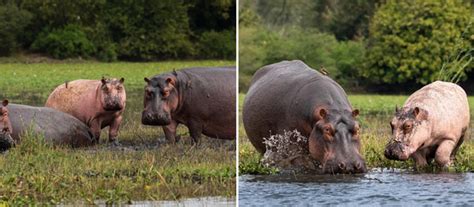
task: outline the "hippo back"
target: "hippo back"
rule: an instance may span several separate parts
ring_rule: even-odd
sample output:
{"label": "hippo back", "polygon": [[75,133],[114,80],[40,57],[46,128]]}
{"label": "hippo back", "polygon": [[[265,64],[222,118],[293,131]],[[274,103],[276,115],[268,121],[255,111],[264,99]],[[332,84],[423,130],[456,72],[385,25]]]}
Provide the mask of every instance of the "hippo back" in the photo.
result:
{"label": "hippo back", "polygon": [[10,104],[8,107],[10,120],[12,124],[13,131],[12,135],[13,139],[20,140],[20,136],[28,130],[32,130],[36,133],[44,135],[46,142],[56,145],[67,145],[73,147],[89,146],[94,144],[94,138],[88,127],[79,120],[68,114],[46,107],[36,107],[14,104]]}
{"label": "hippo back", "polygon": [[250,140],[260,152],[265,152],[265,147],[262,143],[263,138],[275,134],[281,134],[285,130],[297,130],[304,136],[309,136],[313,124],[313,112],[316,107],[321,106],[325,106],[333,110],[344,111],[351,111],[352,108],[343,89],[335,81],[311,68],[301,61],[296,60],[294,61],[284,61],[263,67],[256,72],[253,78],[248,92],[244,100],[243,113],[243,120],[245,129]]}

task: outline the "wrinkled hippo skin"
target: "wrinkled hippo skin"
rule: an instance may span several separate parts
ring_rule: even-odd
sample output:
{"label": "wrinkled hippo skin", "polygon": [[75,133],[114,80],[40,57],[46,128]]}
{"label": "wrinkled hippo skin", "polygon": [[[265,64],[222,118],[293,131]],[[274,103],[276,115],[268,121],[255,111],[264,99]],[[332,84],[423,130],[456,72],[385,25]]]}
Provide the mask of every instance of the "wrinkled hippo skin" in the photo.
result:
{"label": "wrinkled hippo skin", "polygon": [[391,121],[390,125],[392,129],[392,137],[385,149],[385,157],[394,160],[406,160],[410,158],[414,159],[416,167],[423,167],[429,164],[434,159],[437,164],[441,167],[448,167],[453,161],[457,151],[463,142],[465,134],[469,125],[470,117],[469,106],[467,96],[464,90],[456,84],[441,81],[437,81],[423,87],[411,95],[407,100],[401,109],[396,108],[395,115]]}
{"label": "wrinkled hippo skin", "polygon": [[308,146],[311,157],[321,164],[323,173],[362,173],[366,171],[365,161],[360,154],[359,126],[355,118],[358,114],[358,110],[353,110],[345,92],[335,81],[311,68],[301,61],[284,61],[263,67],[257,71],[252,79],[250,87],[244,101],[243,110],[243,123],[248,137],[252,144],[259,152],[264,153],[266,149],[262,140],[273,135],[295,130],[299,131],[303,136],[308,137]]}
{"label": "wrinkled hippo skin", "polygon": [[142,113],[142,123],[145,125],[151,125],[162,126],[163,130],[168,141],[172,143],[176,142],[176,129],[180,123],[187,126],[194,143],[198,143],[202,134],[212,138],[227,139],[235,139],[236,127],[236,87],[235,83],[236,73],[235,67],[223,67],[221,68],[190,68],[163,74],[157,75],[149,79],[145,78],[146,82],[144,100],[144,109]]}

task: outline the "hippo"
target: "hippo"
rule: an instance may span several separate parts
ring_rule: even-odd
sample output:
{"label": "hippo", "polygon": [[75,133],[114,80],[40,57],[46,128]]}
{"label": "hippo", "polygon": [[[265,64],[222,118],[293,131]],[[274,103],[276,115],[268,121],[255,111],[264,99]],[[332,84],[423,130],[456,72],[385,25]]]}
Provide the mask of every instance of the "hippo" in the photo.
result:
{"label": "hippo", "polygon": [[4,100],[1,105],[0,108],[0,152],[6,151],[7,150],[12,147],[16,144],[12,137],[11,138],[11,133],[13,132],[11,124],[9,117],[9,112],[7,106],[9,102],[7,101],[9,100]]}
{"label": "hippo", "polygon": [[[68,114],[46,107],[37,107],[14,104],[9,104],[4,102],[0,110],[3,112],[3,127],[8,126],[8,132],[14,141],[11,145],[13,145],[20,142],[23,134],[30,130],[33,132],[44,136],[46,142],[54,145],[58,145],[74,147],[82,147],[91,146],[96,143],[92,133],[88,127],[76,118]],[[5,121],[5,107],[8,111],[8,121]]]}
{"label": "hippo", "polygon": [[59,110],[72,115],[90,127],[93,133],[98,142],[100,138],[101,129],[109,126],[109,142],[115,144],[119,145],[117,137],[122,118],[122,113],[124,112],[126,103],[126,94],[124,84],[124,78],[119,79],[109,79],[103,78],[100,80],[77,80],[65,83],[57,87],[49,96],[46,102],[45,106]]}
{"label": "hippo", "polygon": [[401,109],[396,107],[394,116],[390,123],[392,131],[392,137],[385,149],[385,157],[392,160],[399,160],[404,161],[410,158],[414,160],[416,168],[421,168],[426,166],[434,160],[441,167],[448,167],[453,161],[458,149],[463,142],[468,125],[469,127],[470,115],[469,106],[466,93],[461,87],[453,83],[437,81],[423,87],[411,95],[406,101]]}
{"label": "hippo", "polygon": [[307,145],[310,156],[315,162],[319,163],[322,173],[366,173],[365,161],[360,153],[359,124],[355,119],[359,113],[358,109],[353,109],[344,90],[340,85],[330,78],[309,67],[303,62],[299,60],[285,61],[261,67],[253,77],[243,105],[243,124],[248,137],[252,144],[260,153],[264,154],[266,150],[264,139],[277,134],[282,134],[286,131],[292,131],[296,130],[303,136],[308,138]]}
{"label": "hippo", "polygon": [[189,68],[162,74],[150,78],[144,78],[146,84],[144,98],[144,109],[142,113],[142,124],[149,125],[162,126],[166,138],[169,143],[176,143],[176,130],[179,124],[184,124],[189,130],[193,143],[198,143],[202,134],[213,138],[233,140],[236,136],[236,71],[235,67],[217,67],[213,68]]}

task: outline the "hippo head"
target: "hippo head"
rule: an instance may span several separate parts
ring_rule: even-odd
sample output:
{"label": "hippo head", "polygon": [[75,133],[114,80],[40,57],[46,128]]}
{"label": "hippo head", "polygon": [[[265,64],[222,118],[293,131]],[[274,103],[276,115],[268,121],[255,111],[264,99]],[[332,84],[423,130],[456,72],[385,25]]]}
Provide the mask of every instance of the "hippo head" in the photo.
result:
{"label": "hippo head", "polygon": [[386,158],[394,160],[406,160],[430,137],[431,132],[431,128],[429,125],[428,116],[428,112],[422,108],[416,107],[412,108],[404,107],[401,109],[396,108],[394,117],[390,123],[392,132],[392,137],[390,141],[387,145],[384,153]]}
{"label": "hippo head", "polygon": [[171,114],[173,112],[177,109],[179,101],[179,96],[177,88],[177,75],[174,71],[173,73],[156,76],[151,79],[145,78],[143,79],[148,83],[145,87],[144,106],[144,110],[142,113],[142,123],[146,125],[159,125],[161,126],[170,124],[172,119]]}
{"label": "hippo head", "polygon": [[6,133],[11,134],[12,132],[12,127],[9,118],[8,110],[6,106],[9,104],[8,100],[4,100],[2,103],[2,105],[0,107],[0,134],[2,134]]}
{"label": "hippo head", "polygon": [[103,77],[101,80],[101,102],[104,110],[107,111],[117,111],[122,110],[125,106],[125,102],[126,98],[124,84],[124,78],[119,79],[121,80],[113,79],[107,79]]}
{"label": "hippo head", "polygon": [[366,168],[365,161],[360,154],[359,125],[355,118],[358,114],[360,112],[356,109],[352,111],[329,110],[325,108],[319,107],[315,109],[313,117],[316,121],[309,137],[309,151],[312,158],[319,162],[325,173],[362,173],[366,172]]}

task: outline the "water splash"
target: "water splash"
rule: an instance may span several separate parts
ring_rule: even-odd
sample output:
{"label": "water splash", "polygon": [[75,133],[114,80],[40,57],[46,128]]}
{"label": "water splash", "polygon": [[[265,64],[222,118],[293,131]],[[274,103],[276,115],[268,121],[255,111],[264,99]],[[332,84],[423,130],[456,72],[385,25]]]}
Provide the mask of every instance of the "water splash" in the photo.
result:
{"label": "water splash", "polygon": [[282,134],[273,135],[268,138],[264,138],[264,143],[266,146],[266,151],[261,161],[264,166],[269,167],[273,167],[278,169],[283,172],[287,171],[296,172],[300,172],[315,171],[320,169],[320,165],[316,163],[316,161],[311,158],[308,147],[308,138],[301,135],[301,133],[296,130],[291,131],[286,131]]}

